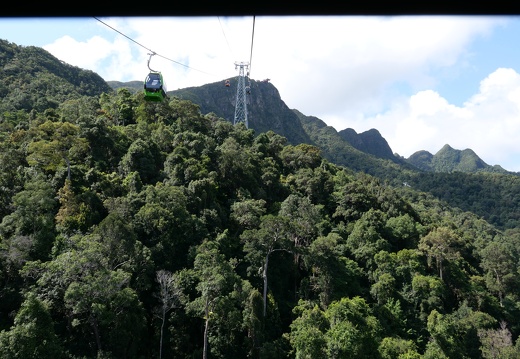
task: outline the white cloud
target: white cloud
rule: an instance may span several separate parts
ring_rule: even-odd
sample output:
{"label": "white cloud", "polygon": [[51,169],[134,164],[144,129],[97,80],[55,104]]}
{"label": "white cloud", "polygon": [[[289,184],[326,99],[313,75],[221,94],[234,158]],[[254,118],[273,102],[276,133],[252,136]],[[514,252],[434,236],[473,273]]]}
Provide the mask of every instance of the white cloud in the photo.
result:
{"label": "white cloud", "polygon": [[[164,73],[166,78],[180,87],[197,86],[237,75],[234,65],[235,61],[251,61],[251,78],[258,79],[271,78],[288,104],[310,114],[324,113],[328,109],[340,110],[346,99],[351,102],[349,107],[365,112],[370,108],[384,108],[376,102],[388,102],[384,92],[395,82],[407,83],[418,90],[436,83],[430,68],[450,66],[462,56],[466,44],[476,36],[486,34],[499,20],[487,17],[346,17],[306,17],[257,17],[253,25],[253,17],[199,17],[115,18],[101,19],[100,28],[104,35],[110,34],[113,40],[104,40],[97,36],[82,42],[76,41],[67,36],[45,47],[57,57],[67,62],[94,70],[107,80],[129,81],[143,78],[148,71],[147,62],[150,50],[159,54],[152,59],[151,65]],[[309,101],[324,91],[327,96],[320,96],[320,101]],[[106,63],[107,58],[113,67],[107,70]]]}
{"label": "white cloud", "polygon": [[489,165],[499,164],[507,170],[519,172],[520,168],[518,161],[520,154],[519,137],[520,139],[520,74],[511,69],[498,69],[481,82],[480,91],[461,107],[450,104],[436,92],[430,90],[418,92],[407,100],[394,104],[392,109],[381,115],[365,120],[378,128],[393,150],[406,158],[418,150],[426,150],[434,154],[446,144],[456,149],[471,149]]}
{"label": "white cloud", "polygon": [[96,69],[102,63],[104,59],[111,55],[115,50],[113,44],[112,44],[100,36],[95,36],[84,42],[79,42],[67,35],[65,35],[52,43],[43,47],[46,50],[53,54],[61,60],[78,67],[90,69]]}
{"label": "white cloud", "polygon": [[[390,93],[396,84],[401,84],[415,91],[432,88],[436,85],[435,70],[451,65],[465,55],[465,48],[477,36],[484,36],[498,20],[492,18],[410,17],[333,17],[326,20],[302,18],[290,21],[292,32],[281,31],[278,36],[268,36],[278,40],[275,56],[263,57],[263,47],[258,50],[257,62],[264,68],[275,72],[265,76],[271,78],[289,107],[297,108],[305,114],[320,116],[330,113],[344,113],[346,123],[359,113],[375,114],[388,108],[393,99]],[[272,29],[280,30],[280,19],[269,19],[272,23]],[[276,81],[281,76],[282,82]],[[299,36],[289,36],[295,33]]]}

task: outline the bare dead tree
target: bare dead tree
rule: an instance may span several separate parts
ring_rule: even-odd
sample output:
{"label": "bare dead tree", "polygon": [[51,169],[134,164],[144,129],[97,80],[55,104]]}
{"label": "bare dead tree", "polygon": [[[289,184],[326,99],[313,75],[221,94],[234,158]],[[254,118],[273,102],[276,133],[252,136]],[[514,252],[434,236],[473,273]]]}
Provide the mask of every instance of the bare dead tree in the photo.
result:
{"label": "bare dead tree", "polygon": [[183,297],[183,293],[178,283],[177,277],[171,272],[164,270],[160,270],[156,272],[156,280],[159,285],[159,292],[157,296],[160,302],[160,316],[161,320],[160,341],[160,359],[162,359],[163,337],[164,328],[167,318],[167,314],[173,309],[179,306]]}

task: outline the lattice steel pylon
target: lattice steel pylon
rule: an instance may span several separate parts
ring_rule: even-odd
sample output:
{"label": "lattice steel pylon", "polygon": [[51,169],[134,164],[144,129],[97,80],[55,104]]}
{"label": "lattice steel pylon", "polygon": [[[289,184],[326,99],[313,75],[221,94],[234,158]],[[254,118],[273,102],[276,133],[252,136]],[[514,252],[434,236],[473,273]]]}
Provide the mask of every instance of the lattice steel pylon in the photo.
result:
{"label": "lattice steel pylon", "polygon": [[235,62],[235,69],[239,68],[239,74],[238,79],[236,100],[234,121],[234,125],[235,125],[243,121],[248,129],[248,115],[247,111],[246,90],[244,70],[249,68],[249,63],[245,62],[241,62],[239,63]]}

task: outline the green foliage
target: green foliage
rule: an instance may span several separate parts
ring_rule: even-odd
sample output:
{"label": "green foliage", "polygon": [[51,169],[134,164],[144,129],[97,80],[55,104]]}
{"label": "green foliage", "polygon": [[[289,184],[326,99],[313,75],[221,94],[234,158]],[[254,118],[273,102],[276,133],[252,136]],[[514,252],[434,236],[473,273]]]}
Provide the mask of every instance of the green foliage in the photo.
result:
{"label": "green foliage", "polygon": [[418,248],[421,251],[428,257],[428,265],[431,266],[434,261],[440,279],[443,280],[443,273],[445,265],[445,261],[452,260],[456,260],[460,255],[457,246],[459,239],[456,234],[451,229],[444,227],[440,227],[434,229],[420,240]]}
{"label": "green foliage", "polygon": [[[399,162],[377,159],[347,146],[329,129],[302,117],[305,133],[290,112],[262,109],[279,128],[294,130],[291,139],[273,131],[259,131],[224,120],[202,106],[176,96],[155,105],[144,101],[142,94],[123,89],[88,96],[96,79],[57,62],[43,52],[2,42],[0,92],[7,97],[0,102],[0,288],[0,351],[6,358],[30,350],[39,350],[39,357],[104,358],[133,357],[193,358],[204,355],[216,358],[461,358],[514,357],[518,352],[520,293],[518,279],[520,236],[517,227],[516,176],[489,174],[411,175],[412,171]],[[231,103],[219,83],[219,91],[206,93],[207,103]],[[49,84],[61,70],[71,82],[59,90]],[[254,84],[261,94],[275,91],[271,84]],[[466,211],[472,208],[491,213],[486,217]],[[332,150],[338,150],[334,163],[330,162]],[[435,196],[426,192],[430,188],[437,191]],[[310,128],[316,131],[309,140]]]}
{"label": "green foliage", "polygon": [[439,199],[447,203],[452,207],[458,207],[465,211],[472,212],[480,216],[500,229],[514,228],[518,227],[519,215],[518,211],[520,198],[517,194],[520,189],[520,176],[514,174],[474,173],[453,172],[455,173],[424,173],[415,175],[407,180],[412,187],[418,190],[431,193]]}
{"label": "green foliage", "polygon": [[29,293],[15,317],[14,324],[9,331],[0,331],[0,356],[3,358],[30,358],[55,359],[65,357],[63,350],[54,329],[52,319],[46,304],[39,299],[33,293]]}
{"label": "green foliage", "polygon": [[292,310],[299,315],[291,324],[290,341],[295,354],[295,358],[299,358],[304,359],[309,358],[327,358],[327,342],[324,334],[329,326],[328,322],[322,310],[319,309],[317,305],[313,306],[309,303],[300,301],[299,305]]}
{"label": "green foliage", "polygon": [[428,318],[428,329],[433,339],[437,344],[441,352],[449,358],[477,358],[481,356],[480,348],[480,340],[478,334],[479,330],[487,329],[493,325],[495,321],[492,317],[487,314],[476,311],[466,305],[466,303],[462,303],[460,307],[452,313],[443,315],[433,309]]}
{"label": "green foliage", "polygon": [[55,230],[53,217],[55,212],[56,202],[53,189],[43,175],[36,173],[27,177],[24,188],[14,195],[12,204],[13,208],[12,212],[3,218],[0,224],[0,235],[5,253],[4,258],[9,262],[16,267],[22,266],[25,261],[41,259],[45,260],[49,259],[50,251],[52,247],[54,238]]}
{"label": "green foliage", "polygon": [[108,93],[113,91],[100,76],[90,71],[81,69],[61,62],[44,49],[31,46],[25,47],[12,44],[4,40],[0,40],[0,53],[5,55],[0,59],[4,72],[1,80],[5,94],[0,102],[0,112],[24,109],[29,111],[33,109],[43,111],[48,108],[55,108],[66,99],[83,96],[97,96],[104,92]]}
{"label": "green foliage", "polygon": [[400,338],[392,337],[385,337],[381,342],[378,349],[382,359],[391,359],[395,358],[402,359],[411,359],[413,358],[420,359],[421,357],[417,350],[417,347],[413,341]]}
{"label": "green foliage", "polygon": [[350,298],[343,298],[339,301],[331,304],[325,313],[330,325],[330,329],[326,332],[328,358],[341,358],[347,356],[352,356],[360,358],[372,358],[377,356],[377,342],[378,344],[381,329],[379,321],[372,315],[372,311],[363,298],[359,297]]}

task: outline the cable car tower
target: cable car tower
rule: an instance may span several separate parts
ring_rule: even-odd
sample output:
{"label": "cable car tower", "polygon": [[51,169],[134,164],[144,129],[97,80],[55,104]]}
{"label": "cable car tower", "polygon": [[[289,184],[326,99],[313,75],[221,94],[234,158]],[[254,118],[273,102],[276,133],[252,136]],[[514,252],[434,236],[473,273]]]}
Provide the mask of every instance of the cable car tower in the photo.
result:
{"label": "cable car tower", "polygon": [[[235,69],[239,68],[239,73],[238,80],[236,100],[234,121],[234,125],[235,125],[243,121],[248,129],[248,116],[247,112],[246,91],[246,86],[245,81],[244,70],[249,68],[249,63],[245,62],[241,62],[239,63],[235,62]],[[247,72],[248,77],[250,72]]]}

